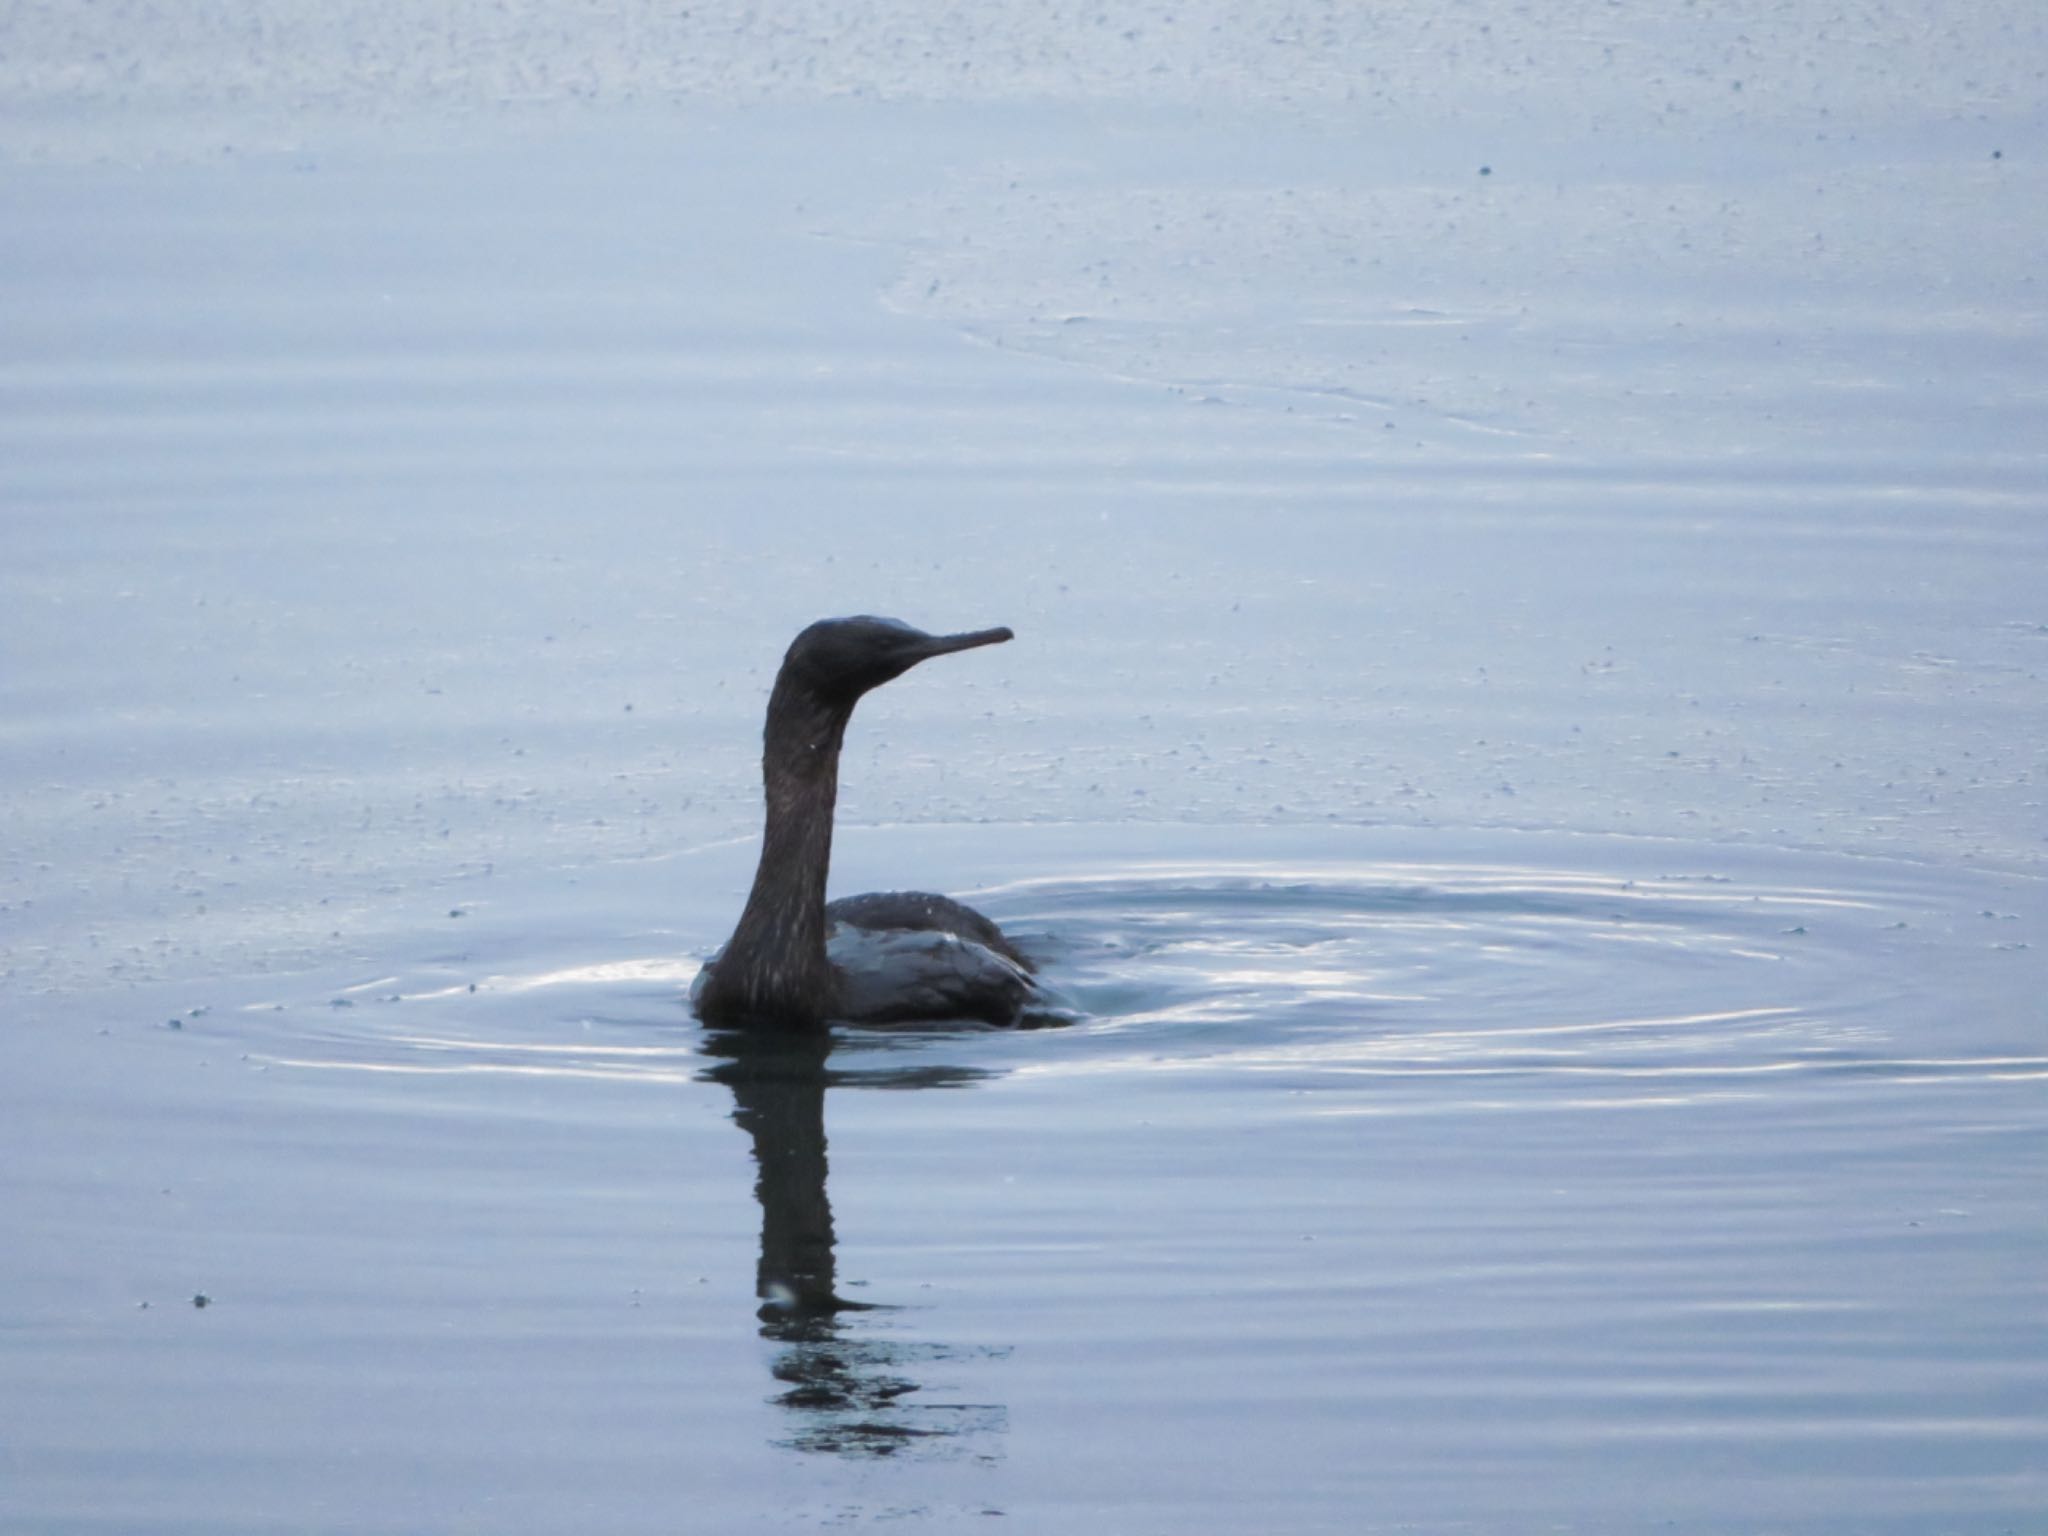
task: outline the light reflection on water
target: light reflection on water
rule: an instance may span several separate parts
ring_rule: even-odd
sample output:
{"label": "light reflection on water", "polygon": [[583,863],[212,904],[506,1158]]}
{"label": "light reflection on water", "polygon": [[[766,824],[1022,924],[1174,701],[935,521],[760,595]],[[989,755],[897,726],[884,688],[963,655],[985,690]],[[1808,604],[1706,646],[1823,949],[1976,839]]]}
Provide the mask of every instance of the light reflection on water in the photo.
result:
{"label": "light reflection on water", "polygon": [[[977,1027],[843,1032],[840,1057],[964,1055],[984,1069],[1042,1078],[1170,1072],[1288,1072],[1356,1076],[1605,1080],[1634,1096],[1645,1080],[1693,1084],[1784,1076],[2023,1077],[2048,1070],[2048,1057],[1992,1048],[1951,1027],[1940,1036],[1953,1055],[1907,1037],[1921,1009],[1941,1004],[1929,957],[1953,962],[1965,948],[1938,927],[1973,897],[1891,879],[1863,888],[1782,881],[1762,861],[1752,874],[1644,878],[1563,867],[1333,860],[1328,866],[1159,863],[988,887],[974,896],[1040,959],[1044,978],[1080,1017],[1055,1043],[996,1043]],[[292,1032],[299,1049],[262,1051],[277,1064],[399,1072],[552,1074],[673,1081],[703,1067],[690,1021],[678,1004],[699,964],[691,955],[579,959],[531,971],[497,965],[466,979],[385,976],[336,987],[324,1022]],[[577,1016],[580,1038],[506,1039],[478,1027],[507,1000],[534,998]],[[650,1043],[645,1027],[678,1031]]]}

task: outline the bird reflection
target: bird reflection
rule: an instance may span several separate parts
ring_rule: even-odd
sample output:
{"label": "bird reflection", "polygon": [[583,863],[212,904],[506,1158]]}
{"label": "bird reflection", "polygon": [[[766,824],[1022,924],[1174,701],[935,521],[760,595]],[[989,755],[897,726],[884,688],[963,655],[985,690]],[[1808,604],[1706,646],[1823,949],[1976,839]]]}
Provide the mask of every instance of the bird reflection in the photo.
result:
{"label": "bird reflection", "polygon": [[999,1405],[935,1402],[915,1373],[988,1352],[904,1340],[883,1320],[901,1318],[897,1308],[849,1300],[837,1292],[834,1221],[827,1191],[828,1168],[824,1108],[827,1087],[915,1089],[966,1085],[988,1075],[978,1070],[930,1065],[843,1070],[828,1064],[835,1042],[826,1031],[735,1031],[707,1035],[706,1052],[719,1059],[705,1075],[730,1087],[735,1099],[734,1120],[751,1138],[758,1173],[755,1190],[763,1214],[756,1291],[761,1336],[780,1346],[771,1370],[782,1389],[774,1399],[794,1417],[790,1445],[803,1450],[853,1456],[891,1456],[915,1447],[989,1454],[989,1440],[1006,1429],[1006,1411]]}

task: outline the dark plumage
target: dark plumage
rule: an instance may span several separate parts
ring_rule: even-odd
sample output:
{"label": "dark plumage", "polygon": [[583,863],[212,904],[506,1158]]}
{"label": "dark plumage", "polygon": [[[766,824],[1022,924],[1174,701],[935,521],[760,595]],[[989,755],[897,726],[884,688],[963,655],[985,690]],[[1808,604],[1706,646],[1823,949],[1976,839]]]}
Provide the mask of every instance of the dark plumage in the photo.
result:
{"label": "dark plumage", "polygon": [[732,937],[700,974],[692,990],[693,1007],[710,1024],[744,1027],[812,1027],[831,1019],[870,1023],[952,1018],[1016,1024],[1036,995],[1030,964],[989,919],[948,897],[916,892],[873,893],[825,904],[838,766],[846,726],[859,697],[927,658],[1012,639],[1007,627],[936,637],[892,619],[857,617],[819,621],[805,629],[790,646],[772,690],[764,733],[765,832],[754,884]]}

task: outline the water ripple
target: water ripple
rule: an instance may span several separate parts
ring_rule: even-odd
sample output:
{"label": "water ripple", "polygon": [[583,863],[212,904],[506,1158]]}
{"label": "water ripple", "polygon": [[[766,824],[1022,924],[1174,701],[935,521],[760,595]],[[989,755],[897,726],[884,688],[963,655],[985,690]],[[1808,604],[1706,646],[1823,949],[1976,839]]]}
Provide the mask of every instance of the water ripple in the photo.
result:
{"label": "water ripple", "polygon": [[1734,871],[1652,873],[1531,863],[1333,861],[1324,866],[1188,863],[1019,882],[984,892],[985,905],[1043,956],[1046,971],[1086,1016],[1086,1047],[1039,1055],[1018,1069],[1037,1074],[1222,1070],[1343,1079],[1543,1080],[1599,1088],[1616,1099],[1775,1091],[1771,1084],[1839,1079],[2012,1080],[2048,1075],[2048,1057],[2004,1048],[1955,1027],[1944,977],[1983,948],[1957,932],[1978,896],[1914,868],[1748,853],[1719,861]]}
{"label": "water ripple", "polygon": [[[1631,1105],[1787,1094],[1862,1083],[2021,1082],[2048,1076],[2030,1027],[1994,1000],[2023,994],[2011,970],[2038,961],[2011,941],[2011,878],[1814,854],[1625,840],[1429,834],[1447,856],[1420,859],[1386,835],[1395,857],[1357,858],[1357,838],[1324,857],[1267,828],[1267,857],[1140,858],[1108,837],[1087,857],[1068,847],[1043,850],[1063,870],[985,888],[972,896],[1040,958],[1043,974],[1080,1016],[1056,1037],[991,1035],[981,1030],[846,1031],[838,1056],[850,1079],[969,1082],[992,1074],[1051,1079],[1220,1072],[1318,1089],[1375,1085],[1407,1093],[1323,1112],[1400,1112],[1406,1107]],[[292,1007],[292,1021],[256,1044],[274,1064],[449,1076],[567,1077],[668,1084],[704,1069],[702,1043],[681,1002],[696,961],[685,952],[610,953],[584,939],[565,952],[526,955],[512,934],[498,952],[387,970]]]}

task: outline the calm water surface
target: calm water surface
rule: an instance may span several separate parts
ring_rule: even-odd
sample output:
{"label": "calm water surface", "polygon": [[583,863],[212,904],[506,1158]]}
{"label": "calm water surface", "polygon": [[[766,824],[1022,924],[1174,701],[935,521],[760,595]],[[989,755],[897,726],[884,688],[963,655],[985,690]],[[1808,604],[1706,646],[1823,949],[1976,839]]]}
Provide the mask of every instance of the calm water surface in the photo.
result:
{"label": "calm water surface", "polygon": [[[231,988],[176,1030],[130,1020],[83,1059],[144,1061],[148,1085],[110,1103],[78,1081],[44,1114],[101,1130],[129,1205],[118,1242],[35,1300],[39,1325],[12,1348],[48,1408],[13,1439],[53,1528],[205,1529],[232,1484],[259,1525],[289,1488],[357,1528],[598,1520],[608,1529],[672,1529],[683,1507],[711,1522],[1006,1518],[1051,1531],[1081,1508],[1127,1529],[1514,1529],[1530,1513],[1565,1529],[2026,1530],[2035,1502],[2048,1322],[2035,1264],[2043,1201],[2037,950],[2012,937],[2040,920],[2036,885],[1902,863],[1630,839],[1433,833],[1077,827],[854,831],[842,862],[1015,869],[982,895],[1083,1013],[1065,1030],[841,1033],[814,1049],[707,1037],[677,1001],[692,967],[671,949],[538,940],[540,911],[479,916],[461,946],[390,970]],[[589,904],[705,912],[744,865],[745,847],[614,869]],[[828,1315],[799,1304],[828,1292],[862,1307]],[[413,1465],[416,1506],[382,1480]]]}
{"label": "calm water surface", "polygon": [[[1035,74],[1006,109],[847,97],[786,110],[709,110],[280,153],[9,162],[0,183],[0,837],[0,1229],[0,1530],[42,1533],[704,1531],[861,1526],[1060,1532],[2035,1532],[2048,1501],[2048,971],[2040,742],[2048,738],[2037,103],[2004,98],[2031,30],[1977,66],[1955,21],[1831,78],[1573,66],[1600,28],[1445,52],[1416,14],[1418,95],[1337,92],[1304,113],[1263,29],[1236,108],[1044,102]],[[863,609],[950,629],[1009,622],[1019,642],[917,674],[864,703],[847,746],[836,889],[924,885],[972,896],[1031,946],[1078,1017],[1059,1030],[868,1033],[766,1048],[700,1031],[680,999],[739,908],[758,827],[755,739],[774,659],[803,622]],[[1867,61],[1811,35],[1759,57]],[[66,140],[58,88],[33,126]],[[782,33],[748,57],[782,79]]]}

